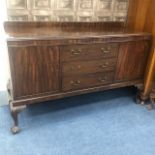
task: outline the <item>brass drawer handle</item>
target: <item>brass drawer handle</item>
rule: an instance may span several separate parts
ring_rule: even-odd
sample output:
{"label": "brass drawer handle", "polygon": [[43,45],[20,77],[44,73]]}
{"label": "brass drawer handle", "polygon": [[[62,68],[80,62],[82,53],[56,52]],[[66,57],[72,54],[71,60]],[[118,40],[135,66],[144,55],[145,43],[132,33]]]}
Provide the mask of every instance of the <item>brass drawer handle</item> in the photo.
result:
{"label": "brass drawer handle", "polygon": [[72,81],[74,80],[70,81],[70,84],[76,86],[81,84],[81,81],[80,80]]}
{"label": "brass drawer handle", "polygon": [[77,80],[76,83],[79,84],[82,82],[79,80]]}
{"label": "brass drawer handle", "polygon": [[102,83],[106,81],[107,79],[106,75],[105,77],[100,77],[98,80]]}
{"label": "brass drawer handle", "polygon": [[80,50],[71,50],[72,54],[75,55],[80,55],[82,51]]}
{"label": "brass drawer handle", "polygon": [[101,69],[102,68],[108,67],[109,63],[108,62],[104,62],[106,63],[100,65]]}
{"label": "brass drawer handle", "polygon": [[101,48],[101,51],[105,54],[110,53],[110,50],[112,49],[108,48]]}

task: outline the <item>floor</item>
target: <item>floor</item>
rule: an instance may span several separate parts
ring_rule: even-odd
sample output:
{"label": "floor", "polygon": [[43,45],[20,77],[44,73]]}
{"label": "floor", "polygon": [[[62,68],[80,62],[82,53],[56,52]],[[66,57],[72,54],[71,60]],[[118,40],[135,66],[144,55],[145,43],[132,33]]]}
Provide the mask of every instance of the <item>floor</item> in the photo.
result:
{"label": "floor", "polygon": [[78,96],[36,105],[32,105],[20,114],[20,126],[22,130],[18,135],[12,135],[9,130],[13,120],[10,118],[8,106],[0,107],[0,155],[155,155],[155,110],[149,111],[144,107],[140,105],[136,105],[134,102],[135,95],[135,90],[131,88],[111,90],[101,92]]}

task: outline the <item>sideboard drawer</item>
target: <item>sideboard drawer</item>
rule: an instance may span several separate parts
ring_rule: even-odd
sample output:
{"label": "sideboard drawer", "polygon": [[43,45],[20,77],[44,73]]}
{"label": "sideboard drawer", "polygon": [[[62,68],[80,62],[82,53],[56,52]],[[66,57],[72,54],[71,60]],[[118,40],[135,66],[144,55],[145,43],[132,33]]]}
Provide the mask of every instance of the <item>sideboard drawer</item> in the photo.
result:
{"label": "sideboard drawer", "polygon": [[78,60],[88,60],[94,58],[92,59],[99,58],[105,58],[116,57],[118,52],[119,45],[116,43],[109,43],[105,44],[101,44],[85,45],[80,45],[64,46],[60,47],[61,60],[63,61]]}
{"label": "sideboard drawer", "polygon": [[113,82],[114,74],[113,72],[105,72],[105,73],[89,74],[82,76],[78,76],[64,77],[62,81],[62,87],[63,91],[74,90],[78,89],[87,88],[94,86],[99,86],[100,84],[100,86],[111,83]]}
{"label": "sideboard drawer", "polygon": [[62,64],[62,70],[63,76],[69,76],[83,74],[96,73],[106,71],[114,70],[116,65],[117,59],[115,58],[112,58],[108,59],[103,59],[97,60],[81,61],[65,62]]}

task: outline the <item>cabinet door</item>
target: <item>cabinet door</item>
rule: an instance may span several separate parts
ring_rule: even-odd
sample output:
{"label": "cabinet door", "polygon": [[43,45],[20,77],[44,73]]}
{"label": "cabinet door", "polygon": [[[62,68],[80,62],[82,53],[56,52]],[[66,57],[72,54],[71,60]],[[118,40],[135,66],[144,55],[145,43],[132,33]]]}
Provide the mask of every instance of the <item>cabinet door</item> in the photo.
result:
{"label": "cabinet door", "polygon": [[138,42],[122,43],[120,46],[119,52],[117,65],[116,69],[116,73],[115,80],[118,81],[135,80],[143,79],[145,70],[146,68],[147,60],[149,52],[149,43],[146,41],[136,41]]}
{"label": "cabinet door", "polygon": [[13,91],[14,97],[15,99],[23,97],[25,97],[42,94],[47,93],[53,93],[58,91],[59,89],[59,52],[57,47],[43,46],[30,46],[26,47],[9,47],[9,54],[11,71],[13,86]]}

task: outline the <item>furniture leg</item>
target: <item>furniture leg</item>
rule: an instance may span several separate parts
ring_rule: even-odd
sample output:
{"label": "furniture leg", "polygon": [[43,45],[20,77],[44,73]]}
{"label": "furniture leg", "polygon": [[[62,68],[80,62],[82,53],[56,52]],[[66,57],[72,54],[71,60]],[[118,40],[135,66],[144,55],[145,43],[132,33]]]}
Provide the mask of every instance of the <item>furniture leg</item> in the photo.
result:
{"label": "furniture leg", "polygon": [[151,94],[150,97],[148,99],[144,98],[143,99],[141,95],[142,91],[139,90],[136,97],[136,103],[138,104],[145,105],[146,106],[148,110],[152,110],[154,107],[154,103],[152,97],[151,99]]}
{"label": "furniture leg", "polygon": [[142,90],[143,92],[143,85],[141,84],[136,85],[135,86],[137,89],[136,100],[136,104],[140,104],[144,105],[144,101],[142,100],[140,95],[141,95]]}
{"label": "furniture leg", "polygon": [[[155,74],[155,49],[153,50],[152,51],[150,55],[150,58],[148,59],[148,63],[145,76],[144,81],[144,87],[142,91],[137,95],[137,101],[141,103],[142,104],[147,104],[148,106],[150,103],[152,107],[152,105],[150,99],[150,94],[152,90],[152,87]],[[149,109],[150,111],[150,108]]]}
{"label": "furniture leg", "polygon": [[152,110],[154,108],[155,100],[155,96],[154,92],[155,94],[154,90],[150,95],[150,106],[151,106],[149,110]]}
{"label": "furniture leg", "polygon": [[14,124],[12,128],[11,127],[11,132],[14,134],[18,133],[19,131],[20,133],[20,129],[18,125],[18,116],[19,112],[20,112],[26,108],[26,105],[20,106],[18,106],[14,107],[12,103],[13,102],[8,103],[10,104],[10,108],[12,119],[13,117]]}

